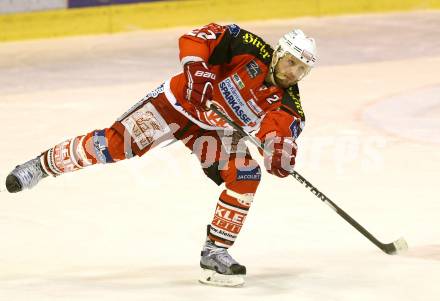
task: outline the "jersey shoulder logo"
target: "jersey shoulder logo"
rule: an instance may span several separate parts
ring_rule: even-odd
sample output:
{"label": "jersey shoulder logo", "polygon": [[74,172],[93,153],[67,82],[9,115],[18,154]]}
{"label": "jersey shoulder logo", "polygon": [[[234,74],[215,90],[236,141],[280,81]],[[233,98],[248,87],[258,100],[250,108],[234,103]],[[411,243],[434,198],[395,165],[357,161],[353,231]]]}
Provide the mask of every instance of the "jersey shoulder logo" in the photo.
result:
{"label": "jersey shoulder logo", "polygon": [[228,28],[229,32],[231,35],[232,36],[236,38],[236,36],[237,38],[239,34],[241,30],[241,29],[238,25],[234,24],[231,24],[226,26]]}
{"label": "jersey shoulder logo", "polygon": [[252,59],[245,67],[247,72],[250,78],[252,79],[258,76],[261,72],[261,70],[257,63],[253,60]]}
{"label": "jersey shoulder logo", "polygon": [[304,122],[299,120],[300,119],[295,118],[295,119],[292,123],[289,128],[290,128],[291,134],[295,139],[297,139],[301,133],[303,129],[305,124]]}

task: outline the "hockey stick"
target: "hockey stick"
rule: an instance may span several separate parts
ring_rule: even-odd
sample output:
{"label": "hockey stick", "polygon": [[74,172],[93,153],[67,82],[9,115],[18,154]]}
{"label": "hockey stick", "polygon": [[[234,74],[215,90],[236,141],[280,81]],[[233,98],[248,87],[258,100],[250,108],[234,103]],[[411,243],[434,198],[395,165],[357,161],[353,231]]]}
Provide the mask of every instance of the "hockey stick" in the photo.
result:
{"label": "hockey stick", "polygon": [[[357,230],[385,253],[391,255],[397,254],[408,249],[408,245],[406,241],[403,237],[391,243],[384,244],[377,239],[361,225],[326,196],[316,188],[308,181],[296,171],[292,171],[291,175],[308,189],[316,196],[325,203]],[[246,132],[238,125],[218,109],[214,104],[210,103],[210,109],[220,116],[225,121],[243,136],[248,138],[255,146],[264,152],[267,152],[262,144],[255,138]]]}

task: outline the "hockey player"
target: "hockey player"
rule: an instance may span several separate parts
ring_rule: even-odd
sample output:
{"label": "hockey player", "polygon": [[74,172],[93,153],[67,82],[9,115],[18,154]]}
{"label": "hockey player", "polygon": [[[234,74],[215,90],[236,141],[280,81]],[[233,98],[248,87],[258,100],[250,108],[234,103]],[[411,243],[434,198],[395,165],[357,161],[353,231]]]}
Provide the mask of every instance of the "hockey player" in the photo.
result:
{"label": "hockey player", "polygon": [[208,108],[212,103],[249,133],[255,131],[256,135],[271,151],[264,155],[265,167],[269,173],[279,177],[286,177],[293,170],[297,147],[295,141],[304,126],[305,118],[301,106],[297,83],[306,75],[315,64],[316,56],[315,42],[300,30],[294,30],[281,37],[275,50],[258,36],[235,25],[221,26],[213,23],[183,35],[179,40],[180,60],[184,71],[166,81],[126,112],[110,127],[74,137],[50,148],[36,158],[16,167],[7,177],[6,185],[9,192],[17,192],[31,188],[48,175],[53,177],[99,163],[111,163],[137,156],[141,156],[161,142],[172,139],[180,140],[197,155],[202,164],[205,174],[217,184],[226,184],[220,195],[212,222],[208,225],[207,238],[201,253],[202,283],[226,286],[239,286],[243,284],[246,268],[231,257],[228,250],[233,244],[243,225],[261,178],[260,168],[244,144],[233,134],[225,121]]}

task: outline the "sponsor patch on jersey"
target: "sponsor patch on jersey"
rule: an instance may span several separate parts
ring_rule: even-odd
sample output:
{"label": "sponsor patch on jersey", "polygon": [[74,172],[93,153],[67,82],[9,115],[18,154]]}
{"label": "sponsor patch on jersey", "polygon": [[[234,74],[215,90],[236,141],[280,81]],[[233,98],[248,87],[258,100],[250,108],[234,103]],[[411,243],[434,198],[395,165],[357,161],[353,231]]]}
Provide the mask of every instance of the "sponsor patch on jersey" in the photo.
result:
{"label": "sponsor patch on jersey", "polygon": [[252,98],[248,100],[248,104],[249,106],[259,117],[263,115],[264,113],[264,111],[255,103],[254,98],[253,100]]}
{"label": "sponsor patch on jersey", "polygon": [[166,122],[160,114],[151,103],[147,103],[142,107],[138,110],[131,114],[125,119],[121,121],[124,126],[135,142],[139,148],[141,150],[148,146],[155,141],[161,137],[172,131]]}
{"label": "sponsor patch on jersey", "polygon": [[227,25],[227,27],[230,33],[233,37],[237,37],[239,34],[241,30],[241,29],[238,25],[234,24],[229,24],[231,25]]}
{"label": "sponsor patch on jersey", "polygon": [[245,125],[250,124],[251,121],[257,119],[257,117],[246,104],[239,91],[235,86],[233,82],[230,77],[228,77],[219,83],[219,89],[223,97],[238,119],[239,118]]}
{"label": "sponsor patch on jersey", "polygon": [[245,180],[254,181],[259,181],[261,178],[261,169],[257,166],[256,168],[249,170],[242,170],[238,169],[237,171],[237,175],[236,180],[239,181]]}
{"label": "sponsor patch on jersey", "polygon": [[304,122],[299,120],[300,119],[295,119],[290,126],[291,136],[297,139],[298,137],[301,133],[303,129],[305,124]]}
{"label": "sponsor patch on jersey", "polygon": [[253,60],[247,64],[246,67],[245,67],[248,74],[252,79],[259,75],[261,72],[261,70],[257,63]]}
{"label": "sponsor patch on jersey", "polygon": [[240,90],[244,88],[245,86],[239,75],[236,72],[232,77],[234,81]]}

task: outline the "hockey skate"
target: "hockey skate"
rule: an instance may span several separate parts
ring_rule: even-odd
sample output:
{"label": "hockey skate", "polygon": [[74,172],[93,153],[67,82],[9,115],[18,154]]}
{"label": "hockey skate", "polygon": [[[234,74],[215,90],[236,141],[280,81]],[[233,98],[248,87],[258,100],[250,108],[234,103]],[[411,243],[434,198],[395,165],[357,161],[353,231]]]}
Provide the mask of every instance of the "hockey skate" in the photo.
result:
{"label": "hockey skate", "polygon": [[40,156],[36,158],[19,165],[7,176],[6,181],[6,188],[10,193],[14,193],[19,192],[25,189],[30,189],[36,185],[40,180],[48,176],[46,172],[41,168]]}
{"label": "hockey skate", "polygon": [[199,281],[204,284],[229,287],[239,287],[244,285],[244,278],[246,274],[246,267],[240,264],[232,258],[227,249],[216,246],[211,240],[207,240],[201,252],[201,256],[200,265],[202,269]]}

